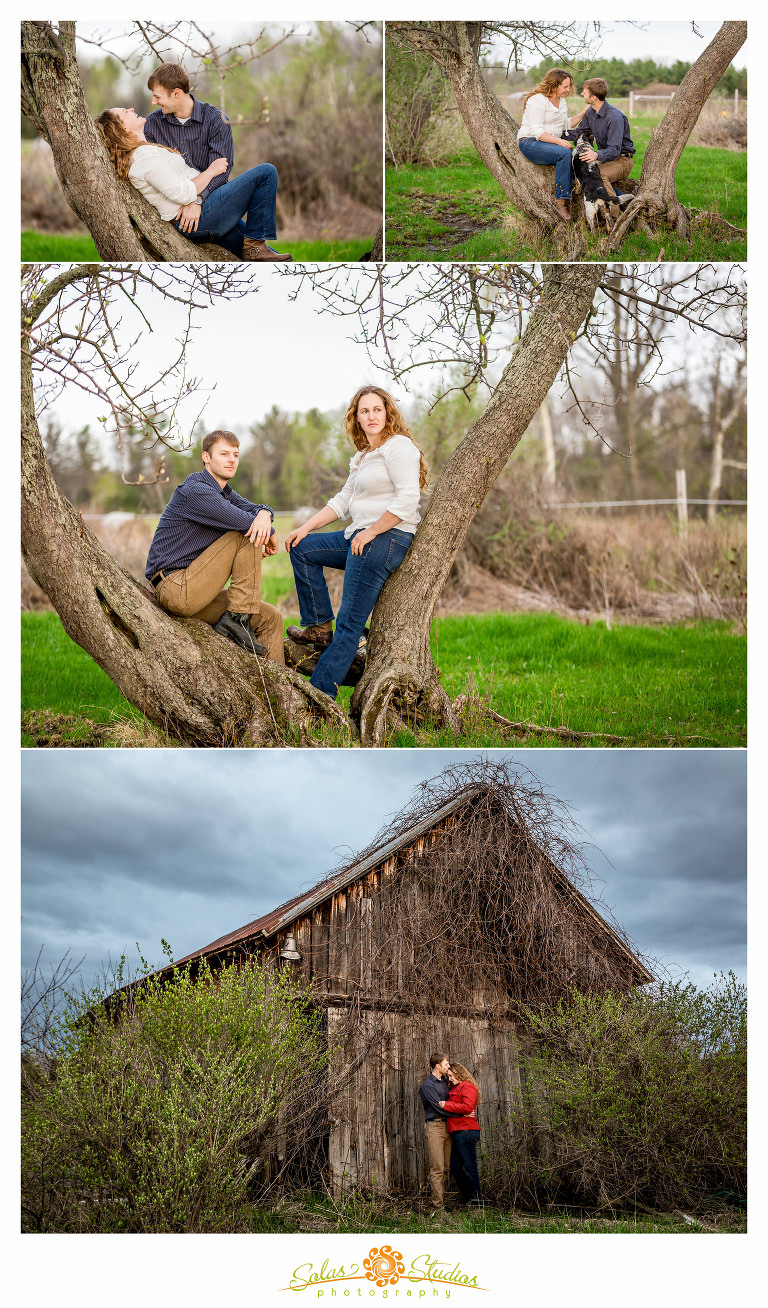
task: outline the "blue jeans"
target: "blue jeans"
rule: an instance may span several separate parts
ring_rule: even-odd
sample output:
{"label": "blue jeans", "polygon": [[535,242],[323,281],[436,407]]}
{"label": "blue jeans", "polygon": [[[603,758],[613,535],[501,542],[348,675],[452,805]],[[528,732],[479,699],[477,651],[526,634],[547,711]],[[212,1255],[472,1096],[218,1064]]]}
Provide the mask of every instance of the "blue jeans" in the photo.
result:
{"label": "blue jeans", "polygon": [[535,138],[525,138],[518,141],[521,153],[531,162],[541,165],[555,165],[555,195],[557,199],[570,198],[572,186],[572,153],[571,148],[558,146],[550,142],[542,142]]}
{"label": "blue jeans", "polygon": [[480,1134],[479,1130],[453,1131],[450,1136],[451,1144],[450,1170],[456,1182],[464,1204],[473,1201],[481,1202],[481,1195],[476,1155]]}
{"label": "blue jeans", "polygon": [[203,201],[197,231],[184,233],[193,243],[215,242],[240,257],[242,253],[244,238],[259,240],[276,238],[276,198],[279,174],[273,164],[265,163],[252,168],[233,180],[228,181],[209,194]]}
{"label": "blue jeans", "polygon": [[362,554],[352,554],[351,545],[356,534],[346,541],[343,531],[310,534],[292,547],[290,552],[303,626],[318,625],[331,620],[333,615],[328,588],[323,573],[324,566],[345,571],[341,606],[338,611],[333,641],[323,653],[310,679],[312,685],[334,698],[353,660],[368,617],[388,576],[401,565],[414,536],[395,527],[378,535],[364,547]]}

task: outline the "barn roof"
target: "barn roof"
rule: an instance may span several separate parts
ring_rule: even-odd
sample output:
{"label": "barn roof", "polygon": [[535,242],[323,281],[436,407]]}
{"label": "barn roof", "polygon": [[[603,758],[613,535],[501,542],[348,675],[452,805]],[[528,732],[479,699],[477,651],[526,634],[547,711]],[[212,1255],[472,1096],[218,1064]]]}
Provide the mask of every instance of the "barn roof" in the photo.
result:
{"label": "barn roof", "polygon": [[[266,942],[287,929],[299,918],[327,900],[330,896],[354,882],[423,835],[474,797],[483,794],[487,788],[482,783],[464,789],[452,800],[409,827],[399,835],[379,846],[365,858],[347,865],[339,871],[326,877],[309,890],[298,895],[267,913],[174,962],[161,972],[171,971],[172,967],[205,957],[227,952],[233,946]],[[629,961],[641,984],[651,981],[652,976],[629,947],[557,866],[550,862],[551,871],[567,892],[577,898],[598,927],[610,937],[616,947]]]}

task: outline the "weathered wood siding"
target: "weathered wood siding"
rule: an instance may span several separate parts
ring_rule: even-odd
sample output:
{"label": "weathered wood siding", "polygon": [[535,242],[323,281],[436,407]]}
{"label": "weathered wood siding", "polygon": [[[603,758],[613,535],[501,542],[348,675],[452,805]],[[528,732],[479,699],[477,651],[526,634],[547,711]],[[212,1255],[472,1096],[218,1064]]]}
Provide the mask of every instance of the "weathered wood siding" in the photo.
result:
{"label": "weathered wood siding", "polygon": [[[333,1105],[329,1149],[329,1164],[334,1192],[357,1187],[378,1192],[414,1191],[428,1181],[424,1147],[424,1113],[417,1090],[429,1072],[428,1054],[434,1049],[445,1049],[473,1070],[482,1092],[479,1119],[486,1136],[498,1119],[510,1119],[513,1109],[522,1108],[519,1070],[516,1061],[516,1040],[512,1022],[492,1028],[487,1020],[449,1016],[420,1020],[417,1027],[406,1013],[369,1010],[363,1016],[359,1067]],[[335,1024],[344,1020],[343,1010],[329,1009],[329,1038],[333,1039]]]}

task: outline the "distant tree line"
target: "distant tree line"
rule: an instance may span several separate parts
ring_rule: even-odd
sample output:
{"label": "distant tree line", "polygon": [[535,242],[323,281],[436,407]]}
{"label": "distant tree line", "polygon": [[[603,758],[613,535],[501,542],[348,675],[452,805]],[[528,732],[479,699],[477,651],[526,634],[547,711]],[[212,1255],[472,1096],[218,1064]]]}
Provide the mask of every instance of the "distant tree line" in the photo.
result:
{"label": "distant tree line", "polygon": [[[719,424],[728,417],[721,499],[744,499],[746,494],[746,421],[744,369],[721,366],[698,382],[686,373],[672,373],[663,388],[642,385],[643,359],[637,347],[620,361],[606,362],[595,375],[594,419],[603,439],[588,428],[581,414],[550,395],[551,449],[541,414],[534,421],[531,437],[515,453],[498,491],[511,507],[515,483],[551,479],[551,458],[554,454],[554,485],[561,497],[585,500],[674,497],[675,469],[685,467],[690,498],[707,497]],[[289,413],[275,404],[263,418],[237,433],[241,440],[241,458],[236,485],[241,494],[284,510],[324,504],[345,478],[352,450],[343,436],[343,411]],[[58,486],[77,507],[95,512],[160,513],[176,485],[201,465],[202,426],[194,432],[191,448],[184,453],[163,450],[163,470],[158,481],[158,449],[141,429],[128,425],[123,440],[124,480],[88,425],[67,434],[52,414],[42,430],[46,452]],[[483,392],[457,390],[429,412],[426,400],[404,405],[414,435],[426,453],[432,472],[432,485],[484,404]]]}
{"label": "distant tree line", "polygon": [[[678,60],[670,64],[657,62],[649,58],[630,60],[596,58],[585,66],[580,64],[572,68],[577,90],[581,89],[582,79],[597,77],[604,78],[609,85],[609,98],[618,98],[627,96],[630,90],[637,92],[655,83],[663,83],[678,86],[692,65],[690,61]],[[731,65],[716,86],[714,95],[731,96],[737,88],[743,96],[747,91],[747,68],[738,69]],[[526,70],[510,70],[509,81],[515,89],[532,86],[539,82],[545,73],[553,64],[552,59],[546,59]]]}

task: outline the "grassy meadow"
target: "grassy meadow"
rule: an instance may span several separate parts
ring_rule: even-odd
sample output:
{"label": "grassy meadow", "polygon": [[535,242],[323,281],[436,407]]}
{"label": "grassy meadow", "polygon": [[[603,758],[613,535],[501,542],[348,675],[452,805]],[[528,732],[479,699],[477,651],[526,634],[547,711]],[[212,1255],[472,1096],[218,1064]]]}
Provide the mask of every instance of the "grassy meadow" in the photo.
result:
{"label": "grassy meadow", "polygon": [[[536,725],[621,736],[619,743],[596,738],[570,741],[558,735],[513,734],[474,711],[467,714],[462,737],[443,731],[400,732],[387,742],[395,746],[590,745],[705,747],[746,745],[746,639],[725,622],[695,623],[665,627],[587,625],[550,614],[486,614],[437,618],[432,625],[432,648],[450,697],[471,690],[503,717]],[[22,613],[22,745],[94,743],[93,722],[119,728],[96,734],[96,744],[162,745],[169,744],[124,698],[95,662],[66,636],[56,613]],[[285,596],[285,579],[273,574],[265,579],[264,598],[274,603]],[[348,705],[352,690],[343,687],[340,698]]]}
{"label": "grassy meadow", "polygon": [[[87,235],[58,235],[32,231],[23,231],[21,235],[21,262],[97,262],[101,260],[92,238]],[[282,242],[279,237],[272,243],[280,250],[292,254],[295,261],[332,262],[356,262],[372,248],[373,234],[370,240],[358,240],[342,242]]]}
{"label": "grassy meadow", "polygon": [[[467,137],[452,159],[438,166],[420,165],[387,168],[385,246],[387,259],[424,261],[556,260],[563,257],[553,238],[522,239],[502,188],[485,167]],[[746,227],[747,187],[747,153],[688,144],[682,153],[677,172],[677,196],[684,205],[713,212],[738,228]],[[746,238],[722,239],[703,222],[694,227],[692,245],[666,232],[652,238],[636,232],[625,239],[620,256],[627,260],[656,261],[663,245],[666,261],[736,261],[746,259]],[[634,114],[629,127],[637,150],[631,176],[638,180],[650,136],[662,117],[661,111]],[[585,227],[586,245],[581,260],[599,260],[605,258],[600,232],[588,233]],[[573,113],[582,102],[573,100],[568,109]],[[627,102],[618,100],[617,105],[627,112]]]}

